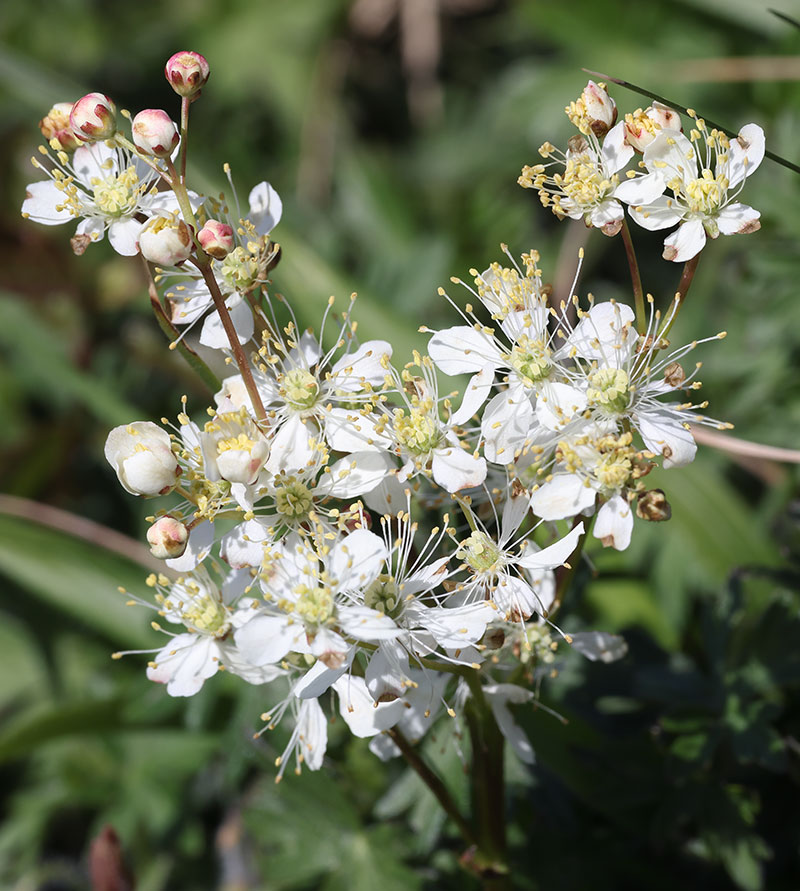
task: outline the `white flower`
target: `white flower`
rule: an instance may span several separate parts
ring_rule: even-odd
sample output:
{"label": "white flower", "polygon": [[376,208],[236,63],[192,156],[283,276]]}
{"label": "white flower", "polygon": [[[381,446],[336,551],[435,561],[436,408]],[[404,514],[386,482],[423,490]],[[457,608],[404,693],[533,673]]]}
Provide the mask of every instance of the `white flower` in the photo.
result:
{"label": "white flower", "polygon": [[[662,129],[644,151],[643,161],[648,171],[645,175],[633,177],[619,187],[616,194],[630,206],[630,216],[645,229],[658,230],[678,225],[678,229],[664,241],[664,259],[683,263],[695,256],[703,249],[707,237],[753,232],[760,228],[760,212],[736,201],[745,181],[759,166],[764,156],[765,144],[763,129],[755,124],[747,124],[732,141],[721,130],[708,130],[703,120],[697,120],[689,139],[677,130]],[[666,188],[672,192],[671,198],[662,194]]]}
{"label": "white flower", "polygon": [[[543,206],[550,207],[558,218],[584,219],[586,225],[598,228],[607,235],[614,235],[620,230],[624,217],[624,211],[618,199],[619,173],[633,155],[633,149],[625,143],[625,123],[621,122],[609,130],[602,144],[590,129],[584,134],[571,137],[566,154],[562,153],[549,143],[545,143],[539,151],[543,158],[553,159],[548,163],[524,167],[518,182],[525,188],[537,189]],[[563,173],[547,174],[547,169],[554,166],[563,166]]]}
{"label": "white flower", "polygon": [[583,392],[571,384],[554,358],[553,336],[548,332],[548,321],[555,313],[547,307],[541,292],[540,270],[536,266],[538,253],[523,254],[524,272],[514,263],[514,268],[505,268],[496,263],[475,279],[478,297],[500,322],[502,337],[473,318],[469,326],[458,326],[435,333],[428,346],[431,357],[438,368],[448,375],[471,373],[473,377],[468,384],[461,406],[451,419],[453,423],[464,423],[479,409],[487,397],[497,372],[506,372],[503,381],[506,387],[490,401],[484,412],[481,427],[485,455],[489,461],[510,464],[537,427],[554,431],[560,429],[585,408],[586,398]]}
{"label": "white flower", "polygon": [[[35,166],[47,174],[48,179],[28,185],[26,198],[22,206],[22,216],[45,225],[58,225],[78,218],[76,249],[81,250],[90,242],[101,240],[107,230],[113,249],[123,255],[132,256],[138,253],[138,242],[144,218],[180,210],[172,191],[156,192],[158,175],[151,167],[125,150],[100,142],[78,148],[71,157],[62,152],[57,153],[50,170],[34,159]],[[197,196],[192,196],[193,202],[200,203]]]}

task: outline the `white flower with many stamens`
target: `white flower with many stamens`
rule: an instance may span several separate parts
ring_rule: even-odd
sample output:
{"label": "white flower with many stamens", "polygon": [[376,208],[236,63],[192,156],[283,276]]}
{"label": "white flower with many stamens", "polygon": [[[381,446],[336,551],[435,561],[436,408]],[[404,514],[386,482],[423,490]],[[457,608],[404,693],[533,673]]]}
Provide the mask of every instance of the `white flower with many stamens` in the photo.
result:
{"label": "white flower with many stamens", "polygon": [[528,512],[530,498],[522,493],[506,500],[496,536],[492,536],[480,523],[477,517],[472,516],[473,529],[470,535],[459,543],[457,554],[468,574],[466,580],[460,582],[454,596],[458,602],[478,602],[489,598],[498,606],[502,615],[513,621],[527,619],[535,613],[546,617],[550,603],[543,600],[538,590],[544,581],[543,574],[564,564],[576,547],[584,527],[580,522],[564,537],[542,549],[530,541],[530,531],[519,535],[519,529]]}
{"label": "white flower with many stamens", "polygon": [[[420,474],[430,477],[440,487],[451,493],[481,485],[486,478],[487,468],[485,459],[463,445],[462,431],[451,415],[445,420],[441,418],[436,375],[431,358],[414,352],[414,363],[409,363],[400,374],[393,370],[395,386],[404,406],[390,408],[380,403],[384,414],[376,429],[379,444],[400,459],[402,465],[396,476],[398,482],[403,483]],[[416,366],[420,374],[416,376],[410,370]],[[449,415],[449,403],[445,399],[445,407]]]}
{"label": "white flower with many stamens", "polygon": [[27,185],[27,196],[21,208],[23,217],[45,225],[58,225],[74,219],[80,220],[73,245],[81,253],[88,243],[101,240],[107,231],[111,245],[120,255],[131,256],[137,254],[139,235],[146,219],[158,215],[179,210],[176,198],[171,191],[157,192],[158,175],[151,167],[125,149],[100,142],[78,148],[72,156],[60,151],[52,155],[45,153],[51,163],[44,164],[34,158],[34,166],[45,173],[48,179]]}
{"label": "white flower with many stamens", "polygon": [[[663,257],[678,263],[690,260],[703,249],[707,237],[753,232],[760,228],[760,212],[736,200],[746,180],[759,166],[764,156],[765,140],[762,128],[755,124],[744,125],[736,138],[730,139],[721,131],[707,128],[704,121],[698,119],[688,138],[676,130],[662,129],[644,151],[643,162],[649,173],[633,177],[619,187],[616,194],[630,206],[630,216],[645,229],[658,230],[678,225],[677,230],[665,239]],[[671,192],[671,197],[662,194],[666,188]]]}
{"label": "white flower with many stamens", "polygon": [[654,311],[652,298],[648,298],[650,305],[650,317],[647,331],[640,337],[633,326],[634,312],[629,306],[612,301],[595,304],[586,312],[579,311],[579,322],[567,337],[557,356],[561,360],[571,359],[574,365],[570,372],[575,383],[585,389],[588,410],[596,421],[612,423],[620,431],[628,424],[639,432],[649,452],[662,457],[664,468],[684,465],[693,461],[697,446],[689,428],[689,423],[702,423],[724,430],[729,425],[698,415],[697,410],[706,407],[707,403],[664,403],[659,397],[685,390],[698,390],[701,383],[692,380],[700,364],[687,376],[678,362],[702,342],[724,338],[725,332],[670,351],[658,332],[668,330],[680,304],[675,301],[662,325],[660,312]]}
{"label": "white flower with many stamens", "polygon": [[[258,684],[268,682],[284,672],[275,666],[256,666],[249,663],[236,648],[231,633],[249,618],[252,612],[251,605],[237,607],[236,602],[246,591],[251,578],[248,573],[230,573],[220,588],[203,566],[191,574],[171,582],[164,576],[151,576],[147,583],[157,591],[155,598],[159,615],[171,623],[185,625],[186,632],[171,637],[171,642],[160,649],[146,671],[149,679],[166,685],[168,695],[181,697],[194,695],[202,688],[204,681],[223,668],[251,683]],[[155,622],[154,629],[164,630]]]}
{"label": "white flower with many stamens", "polygon": [[504,389],[490,401],[484,412],[481,427],[485,455],[491,461],[507,464],[512,462],[534,428],[539,427],[554,431],[561,428],[586,407],[586,397],[582,391],[570,384],[554,359],[553,337],[548,330],[548,321],[555,313],[548,308],[542,293],[540,270],[536,266],[538,253],[523,254],[524,273],[515,263],[513,268],[505,268],[496,263],[475,279],[477,295],[500,325],[502,336],[480,322],[467,306],[466,318],[471,326],[458,326],[435,333],[429,344],[429,354],[439,369],[449,375],[468,373],[473,375],[459,409],[453,416],[454,423],[464,423],[479,409],[487,397],[496,374],[503,373]]}
{"label": "white flower with many stamens", "polygon": [[[282,217],[282,202],[276,191],[265,181],[251,189],[248,200],[249,208],[247,215],[242,214],[235,191],[235,216],[225,205],[213,208],[214,215],[234,232],[235,245],[225,256],[212,261],[211,267],[241,343],[246,343],[252,338],[255,328],[252,310],[246,298],[266,284],[268,271],[276,257],[276,247],[270,240],[270,234]],[[217,349],[229,349],[229,341],[217,310],[207,313],[214,306],[211,294],[204,279],[196,277],[188,280],[182,280],[165,293],[171,307],[171,320],[174,324],[191,326],[205,316],[200,337],[201,344]]]}
{"label": "white flower with many stamens", "polygon": [[[601,144],[590,128],[586,133],[570,137],[566,153],[561,152],[550,143],[543,144],[539,152],[549,163],[524,167],[518,182],[522,187],[537,189],[542,205],[550,208],[558,218],[584,219],[587,226],[598,228],[607,235],[615,235],[621,228],[624,218],[624,212],[619,200],[618,190],[620,185],[619,171],[625,166],[633,155],[633,149],[625,143],[624,123],[620,122],[609,130]],[[563,167],[563,172],[548,174],[548,168]]]}

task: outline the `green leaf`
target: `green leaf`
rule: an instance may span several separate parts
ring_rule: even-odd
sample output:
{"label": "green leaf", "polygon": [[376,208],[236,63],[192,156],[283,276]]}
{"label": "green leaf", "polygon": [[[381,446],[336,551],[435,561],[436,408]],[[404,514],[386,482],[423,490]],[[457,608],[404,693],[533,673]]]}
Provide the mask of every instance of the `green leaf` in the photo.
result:
{"label": "green leaf", "polygon": [[27,520],[0,514],[0,573],[37,597],[46,606],[73,617],[123,647],[153,646],[157,643],[147,628],[145,616],[137,617],[118,590],[118,585],[135,590],[144,588],[145,571],[142,566],[104,549],[100,546]]}
{"label": "green leaf", "polygon": [[[66,353],[62,342],[53,329],[42,322],[22,299],[0,291],[0,345],[10,353],[13,365],[25,371],[18,376],[18,383],[34,395],[47,394],[49,399],[82,404],[99,420],[106,424],[114,426],[126,423],[139,415],[138,409],[124,402],[112,386],[90,372],[77,368]],[[46,362],[40,359],[46,355]]]}

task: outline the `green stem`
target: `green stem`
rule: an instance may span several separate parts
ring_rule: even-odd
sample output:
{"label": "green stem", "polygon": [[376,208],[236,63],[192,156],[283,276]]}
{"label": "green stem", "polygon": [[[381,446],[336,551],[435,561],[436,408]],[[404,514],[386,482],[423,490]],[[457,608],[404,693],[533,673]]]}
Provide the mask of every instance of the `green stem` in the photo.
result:
{"label": "green stem", "polygon": [[477,841],[472,828],[461,813],[440,777],[432,770],[419,753],[399,730],[393,728],[386,732],[398,747],[406,761],[419,776],[434,795],[445,812],[455,824],[467,845],[476,845]]}
{"label": "green stem", "polygon": [[694,277],[700,257],[702,252],[701,251],[685,263],[676,293],[669,314],[670,318],[658,333],[658,340],[665,338],[669,332],[683,304]]}
{"label": "green stem", "polygon": [[647,321],[642,283],[639,268],[631,235],[627,220],[623,218],[621,232],[629,267],[635,303],[637,327],[639,333],[644,334],[647,328]]}
{"label": "green stem", "polygon": [[464,676],[472,695],[466,707],[466,714],[472,749],[472,797],[473,819],[478,829],[478,848],[475,858],[475,864],[482,877],[485,891],[503,891],[510,887],[510,875],[507,864],[507,850],[505,808],[504,739],[484,694],[478,673]]}

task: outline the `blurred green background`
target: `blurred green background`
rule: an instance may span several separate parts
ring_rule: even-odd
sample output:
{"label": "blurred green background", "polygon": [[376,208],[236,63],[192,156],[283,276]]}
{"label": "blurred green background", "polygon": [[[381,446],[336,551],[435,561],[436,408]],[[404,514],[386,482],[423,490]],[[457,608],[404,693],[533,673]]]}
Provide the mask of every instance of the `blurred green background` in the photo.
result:
{"label": "blurred green background", "polygon": [[[99,244],[78,259],[69,252],[70,226],[44,229],[18,217],[42,118],[52,104],[100,89],[126,108],[164,107],[178,115],[176,98],[161,75],[164,62],[177,49],[196,49],[211,61],[212,78],[192,113],[190,183],[213,193],[225,187],[221,163],[230,162],[240,194],[265,177],[280,191],[286,210],[276,235],[285,252],[274,279],[306,324],[315,324],[328,297],[358,291],[362,336],[392,336],[397,356],[425,343],[415,329],[453,319],[435,287],[498,258],[501,241],[516,255],[535,246],[557,294],[568,290],[579,246],[587,248],[581,294],[629,296],[622,243],[557,220],[515,182],[544,139],[561,145],[571,133],[563,108],[586,84],[582,66],[637,82],[734,129],[752,120],[765,127],[769,148],[797,163],[800,138],[800,30],[751,0],[572,0],[560,3],[531,0],[180,0],[114,5],[90,0],[53,0],[0,6],[0,405],[0,780],[0,887],[23,891],[87,889],[89,841],[109,822],[116,829],[140,891],[207,889],[404,889],[472,887],[457,864],[460,848],[426,790],[398,763],[385,768],[335,723],[326,770],[272,784],[283,731],[252,741],[259,714],[272,703],[263,691],[219,675],[189,702],[170,700],[144,677],[145,656],[110,662],[113,649],[158,644],[143,615],[126,609],[115,587],[143,590],[145,505],[122,491],[101,453],[107,430],[120,422],[176,415],[182,392],[199,411],[210,398],[166,344],[151,315],[138,265]],[[624,632],[632,650],[624,662],[604,667],[565,653],[559,677],[544,685],[541,700],[570,719],[566,726],[533,709],[517,711],[538,752],[533,770],[511,765],[511,852],[521,889],[795,889],[799,887],[800,665],[797,468],[703,449],[692,467],[658,477],[674,508],[670,524],[637,526],[633,546],[622,555],[593,546],[562,617],[566,626]],[[704,391],[714,416],[735,422],[739,437],[795,448],[800,417],[798,296],[800,177],[767,160],[748,184],[746,200],[763,212],[760,233],[710,242],[672,340],[682,342],[727,329],[728,339],[702,348]],[[645,285],[663,306],[678,283],[679,268],[660,259],[661,235],[635,230]],[[467,794],[450,727],[443,724],[424,746],[458,796]],[[647,102],[629,91],[611,87],[622,114]],[[778,10],[800,19],[798,0],[771,0]]]}

